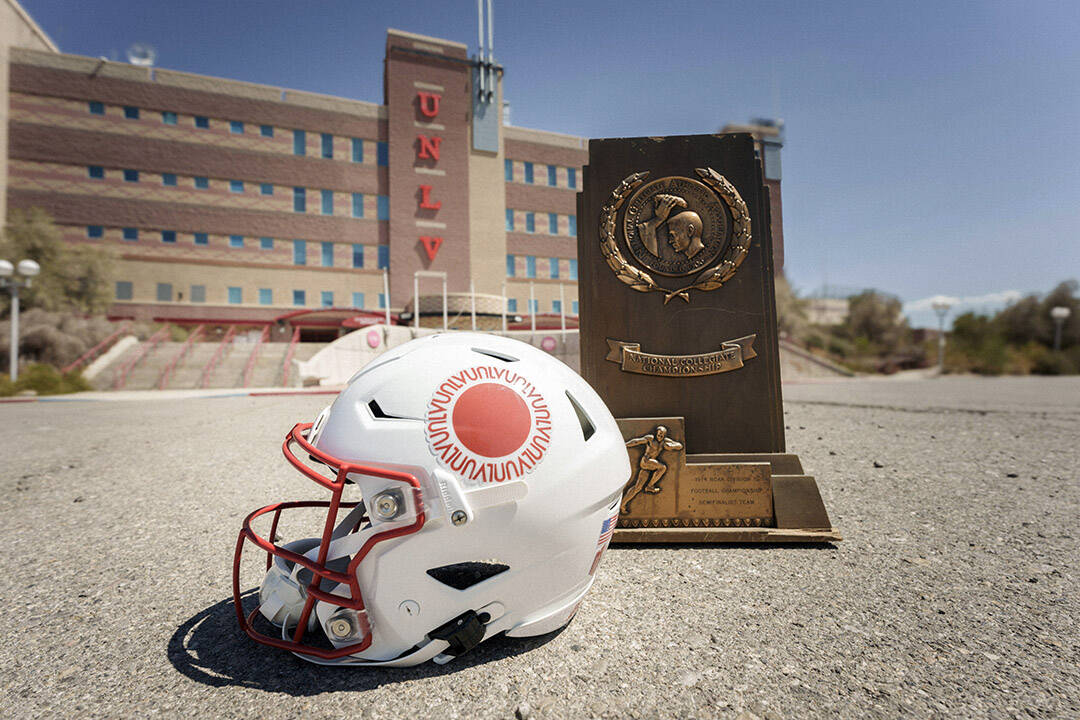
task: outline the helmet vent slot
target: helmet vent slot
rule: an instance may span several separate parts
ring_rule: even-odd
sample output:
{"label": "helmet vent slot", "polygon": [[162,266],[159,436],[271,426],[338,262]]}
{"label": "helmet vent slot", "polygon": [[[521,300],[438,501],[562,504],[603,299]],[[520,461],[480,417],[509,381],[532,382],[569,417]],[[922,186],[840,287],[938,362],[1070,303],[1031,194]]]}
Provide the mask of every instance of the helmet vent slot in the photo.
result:
{"label": "helmet vent slot", "polygon": [[595,434],[595,426],[585,411],[582,407],[569,391],[566,391],[566,395],[572,406],[579,421],[583,435],[584,440],[587,441]]}
{"label": "helmet vent slot", "polygon": [[459,563],[428,569],[427,574],[439,582],[459,590],[464,590],[492,577],[508,570],[509,566],[501,563],[491,562],[474,562]]}
{"label": "helmet vent slot", "polygon": [[368,407],[374,418],[379,419],[416,419],[406,417],[388,414],[381,408],[375,399],[373,399],[368,403]]}
{"label": "helmet vent slot", "polygon": [[482,348],[471,348],[474,352],[506,362],[518,362],[520,359],[506,354]]}

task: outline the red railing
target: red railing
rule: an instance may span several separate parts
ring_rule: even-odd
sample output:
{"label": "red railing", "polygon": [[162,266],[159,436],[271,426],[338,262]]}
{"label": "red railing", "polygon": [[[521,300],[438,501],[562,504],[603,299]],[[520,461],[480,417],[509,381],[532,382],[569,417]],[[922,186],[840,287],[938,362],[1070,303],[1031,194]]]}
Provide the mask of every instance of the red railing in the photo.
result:
{"label": "red railing", "polygon": [[214,370],[216,368],[229,344],[234,340],[236,333],[237,325],[230,325],[213,356],[208,362],[204,369],[199,383],[199,387],[204,388],[208,387],[211,378]]}
{"label": "red railing", "polygon": [[118,390],[124,387],[131,373],[139,363],[149,355],[170,333],[170,326],[166,324],[156,332],[147,340],[141,343],[137,351],[119,372],[112,388]]}
{"label": "red railing", "polygon": [[167,386],[177,366],[190,351],[194,343],[201,335],[204,329],[204,325],[198,325],[190,334],[180,350],[163,371],[157,384],[158,390],[164,390]]}
{"label": "red railing", "polygon": [[270,330],[270,325],[265,325],[250,354],[244,370],[242,387],[248,387],[250,383],[251,377],[257,360],[258,354],[262,344],[267,340]]}
{"label": "red railing", "polygon": [[73,362],[61,369],[61,374],[66,374],[86,364],[105,351],[106,348],[111,346],[120,336],[129,330],[131,326],[130,321],[126,323],[92,348],[86,352]]}
{"label": "red railing", "polygon": [[300,327],[295,327],[285,356],[283,369],[282,384],[283,387],[288,387],[291,370],[291,363],[295,354],[296,348],[299,342],[300,334]]}

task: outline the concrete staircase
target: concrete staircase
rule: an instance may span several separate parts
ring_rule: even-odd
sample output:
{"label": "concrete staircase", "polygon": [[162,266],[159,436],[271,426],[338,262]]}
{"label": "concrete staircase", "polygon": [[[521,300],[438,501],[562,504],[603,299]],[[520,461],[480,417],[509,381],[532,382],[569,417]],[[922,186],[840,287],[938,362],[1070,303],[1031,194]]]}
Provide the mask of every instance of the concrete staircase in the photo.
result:
{"label": "concrete staircase", "polygon": [[257,359],[250,378],[249,387],[280,387],[282,383],[283,371],[283,362],[289,346],[289,342],[266,342],[261,345]]}
{"label": "concrete staircase", "polygon": [[218,346],[218,342],[195,342],[188,354],[176,368],[168,385],[168,389],[187,389],[198,388],[204,368],[213,356]]}
{"label": "concrete staircase", "polygon": [[103,370],[94,377],[91,382],[92,387],[96,390],[111,390],[120,372],[132,358],[136,354],[140,351],[142,343],[134,343],[128,349],[118,356]]}
{"label": "concrete staircase", "polygon": [[211,375],[208,387],[213,388],[230,388],[241,387],[243,383],[243,372],[250,354],[254,347],[254,343],[242,342],[232,342],[228,347],[224,355]]}
{"label": "concrete staircase", "polygon": [[130,374],[123,389],[128,390],[145,390],[155,388],[164,369],[181,350],[184,344],[180,342],[161,342],[148,355],[143,358]]}

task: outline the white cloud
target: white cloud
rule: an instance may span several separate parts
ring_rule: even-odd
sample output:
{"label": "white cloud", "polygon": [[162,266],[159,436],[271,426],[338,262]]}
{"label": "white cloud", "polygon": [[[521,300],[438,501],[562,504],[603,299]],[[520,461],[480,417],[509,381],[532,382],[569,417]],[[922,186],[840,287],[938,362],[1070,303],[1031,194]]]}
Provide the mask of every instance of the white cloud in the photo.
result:
{"label": "white cloud", "polygon": [[932,307],[935,303],[944,301],[950,305],[945,326],[951,327],[952,320],[957,316],[966,312],[976,312],[986,314],[992,314],[1025,296],[1023,292],[1013,289],[975,296],[954,297],[938,295],[903,303],[903,313],[907,316],[910,327],[938,327],[938,318]]}

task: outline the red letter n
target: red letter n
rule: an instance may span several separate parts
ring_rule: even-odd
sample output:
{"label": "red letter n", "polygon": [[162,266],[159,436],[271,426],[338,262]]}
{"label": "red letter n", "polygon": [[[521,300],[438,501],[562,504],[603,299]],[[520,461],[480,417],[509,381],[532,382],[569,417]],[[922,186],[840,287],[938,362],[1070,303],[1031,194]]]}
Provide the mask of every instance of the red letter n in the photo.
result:
{"label": "red letter n", "polygon": [[440,145],[442,138],[438,137],[429,138],[422,134],[418,135],[419,147],[418,158],[423,159],[428,159],[439,160]]}

